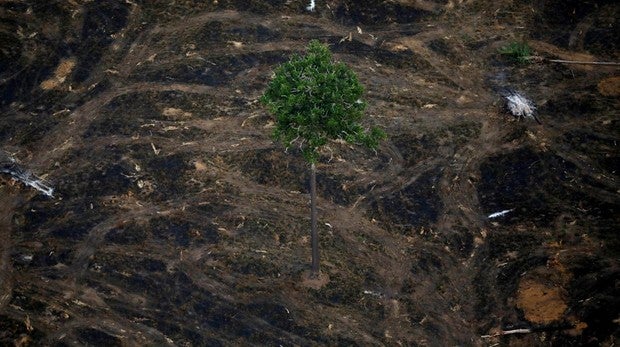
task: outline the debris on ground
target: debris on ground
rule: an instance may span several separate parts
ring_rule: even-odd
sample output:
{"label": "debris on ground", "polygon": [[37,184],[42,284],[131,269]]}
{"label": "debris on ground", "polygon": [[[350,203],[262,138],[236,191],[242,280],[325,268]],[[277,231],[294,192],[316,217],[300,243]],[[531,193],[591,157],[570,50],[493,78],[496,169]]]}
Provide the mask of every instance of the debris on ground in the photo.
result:
{"label": "debris on ground", "polygon": [[540,125],[541,123],[536,114],[536,107],[534,103],[529,99],[521,93],[513,90],[505,91],[502,96],[506,99],[506,108],[511,114],[519,119],[526,118],[532,119],[536,120]]}
{"label": "debris on ground", "polygon": [[12,156],[0,150],[0,172],[10,175],[12,179],[19,181],[26,185],[36,189],[46,195],[53,198],[53,188],[49,186],[46,182],[22,167]]}
{"label": "debris on ground", "polygon": [[504,210],[490,214],[487,218],[491,219],[501,217],[507,214],[508,213],[513,211],[515,209],[508,209]]}

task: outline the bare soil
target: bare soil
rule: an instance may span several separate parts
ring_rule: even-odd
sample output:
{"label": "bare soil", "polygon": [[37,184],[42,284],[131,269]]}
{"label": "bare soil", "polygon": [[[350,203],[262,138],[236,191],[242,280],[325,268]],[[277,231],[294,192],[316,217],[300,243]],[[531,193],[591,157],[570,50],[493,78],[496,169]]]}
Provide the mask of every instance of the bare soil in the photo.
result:
{"label": "bare soil", "polygon": [[[564,346],[568,345],[613,346],[619,337],[619,242],[618,69],[612,66],[588,66],[542,63],[516,64],[497,51],[510,42],[526,40],[540,57],[619,62],[617,39],[620,7],[615,2],[527,1],[317,1],[317,11],[308,13],[306,1],[46,1],[0,1],[0,149],[52,184],[56,195],[53,199],[0,175],[0,344],[25,346],[250,345]],[[327,146],[317,168],[322,276],[313,282],[306,277],[310,262],[308,168],[296,149],[286,151],[269,137],[274,122],[258,102],[275,66],[304,49],[312,38],[329,44],[336,58],[353,68],[366,88],[367,124],[382,127],[390,136],[375,153],[334,141]],[[536,103],[542,124],[517,120],[505,112],[500,92],[508,88],[521,91]],[[498,331],[533,327],[531,334],[497,335]],[[495,219],[488,215],[508,211]]]}

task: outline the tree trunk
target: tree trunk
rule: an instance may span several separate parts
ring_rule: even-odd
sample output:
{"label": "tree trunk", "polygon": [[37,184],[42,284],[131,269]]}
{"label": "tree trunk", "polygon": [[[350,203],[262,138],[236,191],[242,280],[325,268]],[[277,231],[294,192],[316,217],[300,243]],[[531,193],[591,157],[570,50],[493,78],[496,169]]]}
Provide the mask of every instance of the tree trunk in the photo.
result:
{"label": "tree trunk", "polygon": [[316,196],[316,167],[313,162],[311,165],[310,189],[311,201],[311,233],[312,255],[312,260],[311,277],[316,278],[319,274],[319,259],[318,240],[317,219]]}

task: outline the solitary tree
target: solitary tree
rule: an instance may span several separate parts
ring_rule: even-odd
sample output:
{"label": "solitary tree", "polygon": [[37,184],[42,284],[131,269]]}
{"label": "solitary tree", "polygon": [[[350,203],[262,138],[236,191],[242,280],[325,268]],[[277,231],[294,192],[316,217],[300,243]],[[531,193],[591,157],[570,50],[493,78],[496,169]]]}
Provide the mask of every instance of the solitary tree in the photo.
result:
{"label": "solitary tree", "polygon": [[364,90],[355,73],[343,63],[333,61],[328,47],[313,39],[309,45],[306,56],[293,55],[291,59],[276,68],[274,76],[261,99],[275,118],[274,138],[282,142],[286,148],[298,145],[305,159],[310,163],[311,227],[312,261],[311,276],[316,277],[319,272],[319,261],[316,202],[316,164],[320,150],[329,140],[341,139],[350,143],[362,145],[374,149],[386,135],[382,130],[375,128],[366,131],[360,123],[366,104],[361,98]]}

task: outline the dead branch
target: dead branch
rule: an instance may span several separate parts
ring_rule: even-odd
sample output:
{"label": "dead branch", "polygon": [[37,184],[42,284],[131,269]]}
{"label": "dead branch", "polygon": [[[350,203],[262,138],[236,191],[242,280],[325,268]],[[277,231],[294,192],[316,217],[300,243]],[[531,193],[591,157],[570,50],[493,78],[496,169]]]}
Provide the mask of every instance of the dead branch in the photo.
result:
{"label": "dead branch", "polygon": [[489,335],[483,335],[480,337],[485,338],[491,338],[505,335],[520,334],[525,334],[534,332],[532,329],[528,328],[521,328],[523,329],[503,330],[497,333]]}
{"label": "dead branch", "polygon": [[551,59],[547,59],[547,61],[556,63],[573,64],[597,65],[612,66],[620,66],[620,63],[614,62],[605,62],[585,61],[573,61],[569,60]]}
{"label": "dead branch", "polygon": [[620,63],[616,62],[611,62],[589,61],[578,61],[558,59],[551,59],[540,56],[530,56],[525,59],[535,62],[544,62],[544,61],[553,63],[572,64],[590,65],[609,66],[620,66]]}
{"label": "dead branch", "polygon": [[501,330],[495,334],[483,335],[482,334],[481,338],[490,338],[502,336],[506,335],[521,334],[525,334],[541,332],[546,331],[558,331],[571,329],[575,329],[575,324],[567,323],[561,323],[559,324],[554,324],[538,326],[533,327],[529,328],[523,328],[507,330]]}

